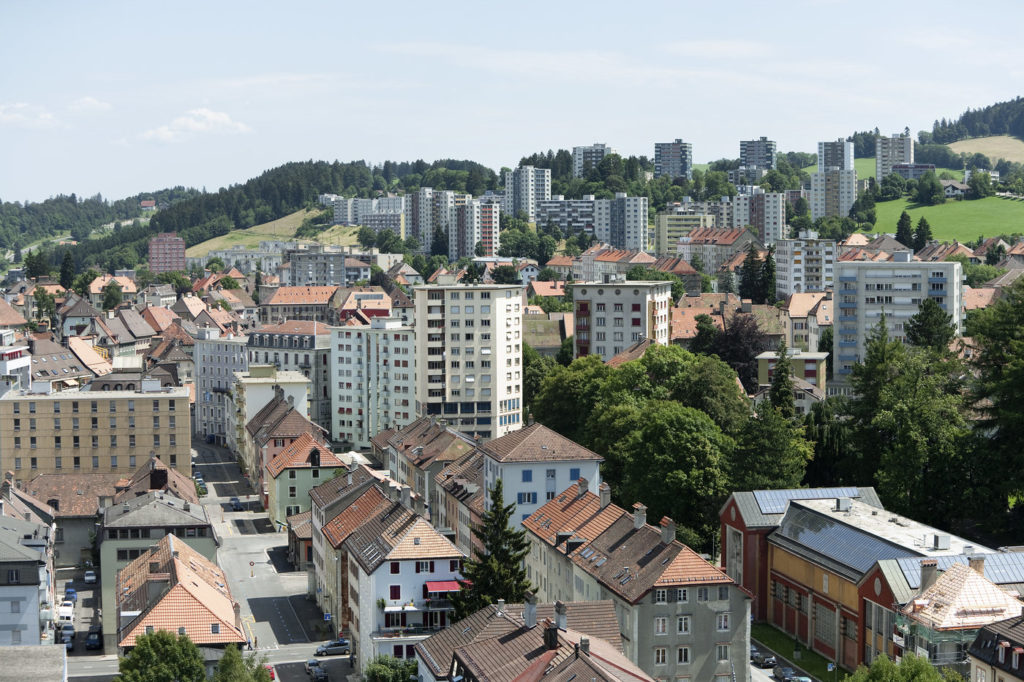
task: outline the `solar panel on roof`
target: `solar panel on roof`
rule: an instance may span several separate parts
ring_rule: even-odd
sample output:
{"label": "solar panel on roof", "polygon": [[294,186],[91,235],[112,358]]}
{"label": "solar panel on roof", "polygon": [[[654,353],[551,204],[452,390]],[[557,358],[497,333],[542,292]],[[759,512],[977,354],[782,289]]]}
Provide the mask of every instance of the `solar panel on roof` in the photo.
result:
{"label": "solar panel on roof", "polygon": [[838,487],[832,488],[793,489],[785,490],[761,490],[752,492],[762,514],[781,514],[785,512],[789,501],[794,500],[841,498],[858,498],[862,495],[857,487]]}
{"label": "solar panel on roof", "polygon": [[[984,553],[984,574],[987,579],[998,585],[1015,584],[1024,583],[1024,553],[1014,552]],[[896,560],[909,586],[913,589],[920,589],[920,557],[905,557]],[[937,561],[937,570],[944,571],[955,563],[969,565],[968,556],[964,555],[948,555],[932,557]]]}
{"label": "solar panel on roof", "polygon": [[839,563],[860,572],[867,572],[877,560],[905,557],[909,550],[826,516],[821,515],[804,508],[796,508],[787,514],[786,520],[777,532],[783,536]]}

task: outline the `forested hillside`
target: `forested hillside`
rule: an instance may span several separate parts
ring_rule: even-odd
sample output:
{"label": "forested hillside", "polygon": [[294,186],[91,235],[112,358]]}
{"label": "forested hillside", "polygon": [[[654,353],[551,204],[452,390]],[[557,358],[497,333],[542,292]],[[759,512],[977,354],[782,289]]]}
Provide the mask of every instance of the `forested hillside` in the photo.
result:
{"label": "forested hillside", "polygon": [[919,137],[921,143],[946,144],[971,137],[980,137],[1005,134],[1024,138],[1024,97],[1018,97],[1013,100],[998,103],[975,110],[968,109],[956,120],[943,119],[934,121],[932,132],[922,132]]}

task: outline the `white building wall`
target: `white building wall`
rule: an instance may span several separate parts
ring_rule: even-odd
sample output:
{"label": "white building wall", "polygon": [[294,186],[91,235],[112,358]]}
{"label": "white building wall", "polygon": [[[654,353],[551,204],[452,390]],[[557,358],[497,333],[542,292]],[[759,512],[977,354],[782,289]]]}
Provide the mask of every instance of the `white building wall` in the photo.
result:
{"label": "white building wall", "polygon": [[[9,585],[0,587],[0,647],[11,645],[38,645],[42,643],[40,629],[40,594],[44,584],[39,585]],[[41,573],[45,575],[45,569],[41,569]]]}
{"label": "white building wall", "polygon": [[193,353],[197,388],[194,421],[194,431],[201,436],[213,436],[218,444],[224,444],[227,438],[230,404],[227,393],[232,389],[236,372],[245,372],[248,368],[247,337],[229,334],[221,338],[218,330],[211,328],[200,329],[200,337],[196,339]]}
{"label": "white building wall", "polygon": [[[600,477],[599,461],[593,460],[518,462],[501,462],[485,456],[485,490],[491,490],[498,479],[502,479],[505,504],[516,503],[514,520],[518,524],[581,477],[587,479],[589,492],[599,495]],[[490,509],[490,499],[488,495],[485,499],[485,509]]]}
{"label": "white building wall", "polygon": [[[595,353],[607,361],[637,341],[650,338],[660,345],[668,345],[669,340],[671,296],[671,285],[665,282],[646,282],[630,281],[601,284],[585,284],[573,285],[573,299],[576,304],[576,332],[574,336],[574,357]],[[589,318],[581,316],[579,303],[586,301],[590,312]],[[633,324],[637,318],[640,324]]]}

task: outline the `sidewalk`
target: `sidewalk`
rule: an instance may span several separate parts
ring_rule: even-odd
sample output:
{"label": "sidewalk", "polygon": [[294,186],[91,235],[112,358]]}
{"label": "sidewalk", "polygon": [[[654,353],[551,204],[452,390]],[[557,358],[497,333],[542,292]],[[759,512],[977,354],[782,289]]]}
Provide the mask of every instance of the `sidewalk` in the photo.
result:
{"label": "sidewalk", "polygon": [[[322,642],[337,637],[336,622],[326,623],[321,610],[313,599],[308,599],[305,594],[294,594],[287,597],[290,603],[300,621],[300,623],[311,642]],[[328,629],[325,635],[325,625]]]}

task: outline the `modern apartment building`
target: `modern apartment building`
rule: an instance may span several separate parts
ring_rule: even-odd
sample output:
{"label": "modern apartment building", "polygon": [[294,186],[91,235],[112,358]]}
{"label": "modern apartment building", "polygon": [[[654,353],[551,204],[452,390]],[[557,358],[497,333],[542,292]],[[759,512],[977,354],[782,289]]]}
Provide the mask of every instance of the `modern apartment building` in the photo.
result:
{"label": "modern apartment building", "polygon": [[[227,249],[213,250],[208,253],[206,257],[200,259],[198,265],[203,265],[214,257],[219,257],[224,263],[226,269],[235,268],[246,274],[254,273],[258,270],[265,273],[275,273],[283,262],[283,251],[266,242],[261,242],[258,248],[248,249],[241,245],[237,245]],[[187,259],[190,266],[193,259]]]}
{"label": "modern apartment building", "polygon": [[420,187],[416,194],[406,197],[404,212],[407,236],[414,236],[419,240],[422,252],[429,254],[433,235],[433,189],[429,187]]}
{"label": "modern apartment building", "polygon": [[334,223],[344,225],[361,225],[368,226],[367,222],[372,220],[374,216],[381,215],[400,214],[404,213],[406,204],[406,197],[402,196],[394,197],[366,198],[346,198],[338,197],[333,200],[332,205],[334,212]]}
{"label": "modern apartment building", "polygon": [[315,321],[289,320],[279,324],[265,325],[251,332],[248,337],[248,365],[271,364],[279,370],[294,371],[310,380],[309,405],[308,418],[329,432],[331,425],[331,381],[329,366],[331,327]]}
{"label": "modern apartment building", "polygon": [[329,351],[330,432],[333,440],[354,449],[369,450],[371,438],[384,430],[403,427],[416,419],[416,330],[395,318],[374,318],[369,325],[335,327],[330,330]]}
{"label": "modern apartment building", "polygon": [[823,291],[834,287],[834,275],[839,252],[836,240],[830,239],[819,239],[816,231],[803,231],[797,239],[782,239],[776,242],[775,260],[776,264],[776,284],[777,296],[781,299],[795,293]]}
{"label": "modern apartment building", "polygon": [[811,216],[813,220],[830,216],[847,217],[857,197],[857,177],[856,170],[845,170],[832,167],[812,174],[810,200]]}
{"label": "modern apartment building", "polygon": [[817,170],[821,172],[832,167],[842,170],[854,170],[854,145],[852,141],[841,138],[835,141],[823,141],[818,143]]}
{"label": "modern apartment building", "polygon": [[684,177],[689,180],[692,176],[693,159],[692,154],[692,144],[684,142],[678,138],[672,142],[655,143],[654,162],[654,178],[665,176],[672,178]]}
{"label": "modern apartment building", "polygon": [[288,284],[293,287],[308,286],[327,286],[334,285],[351,286],[362,280],[368,280],[370,275],[370,264],[353,257],[345,250],[318,245],[305,249],[288,251],[284,257],[290,263]]}
{"label": "modern apartment building", "polygon": [[170,233],[161,233],[150,239],[148,246],[148,257],[150,270],[156,275],[165,272],[186,271],[186,265],[185,252],[186,248],[184,239],[178,236],[174,231]]}
{"label": "modern apartment building", "polygon": [[693,230],[677,243],[677,254],[691,264],[694,257],[699,257],[704,265],[704,271],[710,273],[718,271],[719,267],[738,253],[746,252],[751,244],[760,250],[765,247],[752,232],[744,228],[721,229],[710,228]]}
{"label": "modern apartment building", "polygon": [[757,168],[767,170],[776,169],[777,165],[776,157],[777,151],[777,143],[763,136],[756,140],[744,140],[740,142],[740,152],[741,166]]}
{"label": "modern apartment building", "polygon": [[897,164],[914,164],[914,139],[907,134],[894,134],[890,137],[876,137],[875,157],[876,163],[876,179],[879,183],[884,177],[893,172],[893,166]]}
{"label": "modern apartment building", "polygon": [[752,226],[757,230],[758,238],[764,245],[768,246],[788,236],[788,228],[786,220],[786,206],[785,193],[767,193],[759,191],[751,194],[739,195],[733,198],[733,218],[732,227],[737,228]]}
{"label": "modern apartment building", "polygon": [[736,582],[676,539],[676,523],[664,516],[656,527],[647,523],[647,508],[638,501],[630,512],[610,503],[610,490],[604,485],[597,495],[587,489],[582,480],[560,492],[523,522],[531,547],[526,559],[527,575],[542,601],[582,601],[612,599],[625,655],[645,672],[657,679],[729,680],[739,682],[750,681],[749,642],[751,598]]}
{"label": "modern apartment building", "polygon": [[234,384],[234,372],[245,372],[248,368],[247,336],[239,336],[229,333],[222,336],[219,329],[212,327],[199,327],[193,350],[196,381],[196,401],[194,416],[194,429],[198,435],[213,439],[219,445],[225,445],[227,434],[227,416],[230,408],[227,396]]}
{"label": "modern apartment building", "polygon": [[[54,531],[47,525],[11,516],[0,516],[0,575],[0,603],[4,604],[0,612],[0,651],[9,650],[11,646],[34,646],[53,643],[52,628],[56,607],[54,589]],[[8,668],[17,675],[25,671],[16,664],[14,654],[4,654]]]}
{"label": "modern apartment building", "polygon": [[518,285],[447,285],[414,287],[416,334],[416,411],[418,415],[443,415],[451,425],[463,432],[487,440],[504,435],[521,427],[522,401],[522,313],[523,287]]}
{"label": "modern apartment building", "polygon": [[603,143],[594,143],[593,145],[585,146],[578,146],[574,147],[572,152],[573,164],[573,173],[574,177],[583,177],[589,169],[596,167],[606,156],[617,153],[615,150]]}
{"label": "modern apartment building", "polygon": [[19,487],[37,475],[64,471],[130,474],[153,453],[170,467],[187,475],[191,475],[189,389],[182,387],[160,387],[159,381],[144,379],[139,391],[92,391],[74,390],[38,392],[38,382],[29,390],[10,391],[0,398],[0,467],[5,471],[13,471]]}
{"label": "modern apartment building", "polygon": [[654,253],[659,256],[674,255],[679,240],[689,234],[692,230],[717,227],[714,215],[678,211],[674,210],[658,213],[655,218]]}
{"label": "modern apartment building", "polygon": [[556,225],[564,234],[574,234],[580,232],[596,235],[599,231],[598,226],[597,208],[598,203],[594,195],[584,195],[579,199],[567,199],[562,195],[552,195],[550,199],[537,202],[536,222],[539,227],[544,227],[550,224]]}
{"label": "modern apartment building", "polygon": [[661,345],[669,345],[670,309],[672,305],[671,286],[668,282],[621,281],[604,284],[584,283],[570,285],[575,314],[574,358],[597,353],[606,362],[632,344],[640,340],[651,339]]}
{"label": "modern apartment building", "polygon": [[[495,257],[501,244],[499,236],[501,207],[500,203],[471,199],[454,208],[454,219],[448,226],[448,234],[449,244],[448,255],[450,259],[455,260],[465,257],[472,258],[476,256]],[[482,253],[477,254],[476,247],[479,243]]]}
{"label": "modern apartment building", "polygon": [[630,197],[623,193],[616,193],[615,197],[610,203],[610,222],[608,240],[612,245],[618,248],[647,251],[650,247],[648,233],[648,197]]}
{"label": "modern apartment building", "polygon": [[537,203],[551,199],[551,169],[543,169],[530,166],[522,166],[510,171],[506,171],[504,179],[505,191],[503,196],[501,210],[514,217],[520,212],[526,213],[529,222],[537,222]]}
{"label": "modern apartment building", "polygon": [[891,261],[862,261],[840,262],[836,265],[836,303],[838,308],[834,331],[835,377],[842,379],[849,375],[854,364],[864,359],[867,340],[884,313],[889,339],[905,341],[905,322],[918,312],[920,304],[927,298],[931,298],[952,317],[951,321],[958,335],[962,332],[963,314],[963,271],[960,262],[914,262],[910,251],[897,251]]}

